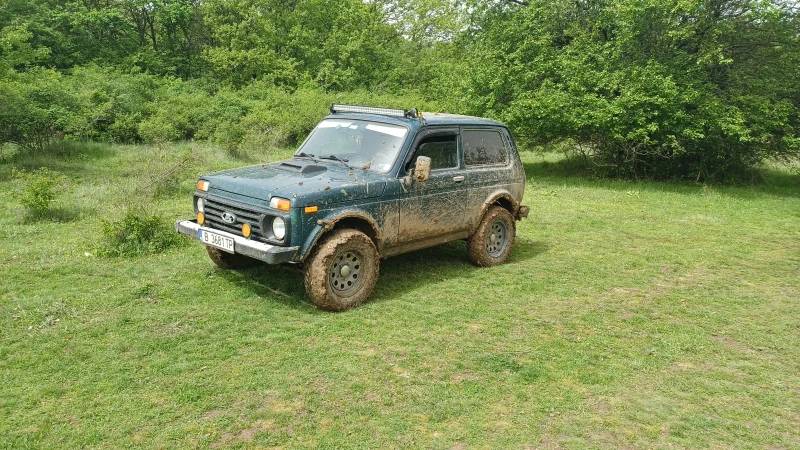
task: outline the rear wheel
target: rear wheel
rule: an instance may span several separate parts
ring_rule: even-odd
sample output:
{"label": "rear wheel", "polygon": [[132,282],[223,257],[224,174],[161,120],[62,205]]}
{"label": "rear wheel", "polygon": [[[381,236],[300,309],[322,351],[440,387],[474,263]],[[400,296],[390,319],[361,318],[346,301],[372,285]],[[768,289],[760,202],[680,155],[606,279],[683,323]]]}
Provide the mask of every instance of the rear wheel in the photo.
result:
{"label": "rear wheel", "polygon": [[261,262],[255,259],[239,254],[234,254],[228,253],[214,247],[206,246],[207,252],[210,258],[219,268],[229,270],[229,269],[236,270],[245,269],[259,265]]}
{"label": "rear wheel", "polygon": [[373,291],[379,272],[379,256],[373,242],[364,234],[355,230],[336,230],[319,245],[307,262],[304,277],[305,288],[313,303],[319,308],[331,311],[343,311],[357,306],[366,300]]}
{"label": "rear wheel", "polygon": [[468,257],[473,264],[483,267],[488,267],[504,263],[508,259],[515,240],[515,222],[510,212],[500,206],[490,206],[474,234],[467,241]]}

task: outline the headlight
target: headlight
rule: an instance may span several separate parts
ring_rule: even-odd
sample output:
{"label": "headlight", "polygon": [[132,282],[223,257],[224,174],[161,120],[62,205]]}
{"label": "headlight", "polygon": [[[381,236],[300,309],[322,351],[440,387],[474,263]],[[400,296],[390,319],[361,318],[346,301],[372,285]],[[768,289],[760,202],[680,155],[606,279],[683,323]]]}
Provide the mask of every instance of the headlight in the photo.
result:
{"label": "headlight", "polygon": [[276,239],[281,240],[285,237],[286,233],[285,222],[281,217],[275,217],[272,222],[272,231]]}
{"label": "headlight", "polygon": [[204,201],[202,198],[198,198],[196,204],[198,212],[204,212]]}

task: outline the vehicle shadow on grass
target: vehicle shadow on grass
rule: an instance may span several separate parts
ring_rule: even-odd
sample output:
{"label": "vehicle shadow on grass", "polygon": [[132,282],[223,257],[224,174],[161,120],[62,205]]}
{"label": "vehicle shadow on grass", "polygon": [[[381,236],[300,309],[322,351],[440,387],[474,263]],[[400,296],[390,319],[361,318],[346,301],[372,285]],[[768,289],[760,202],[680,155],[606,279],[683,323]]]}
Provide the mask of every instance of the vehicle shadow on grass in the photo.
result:
{"label": "vehicle shadow on grass", "polygon": [[[469,277],[472,271],[487,270],[472,265],[467,258],[465,241],[456,241],[450,243],[389,258],[381,261],[380,276],[374,292],[368,302],[390,301],[393,297],[415,289],[422,285]],[[230,282],[239,284],[264,300],[273,301],[295,308],[318,312],[306,296],[303,283],[303,273],[298,266],[272,266],[264,264],[251,269],[240,271],[218,270],[218,275]],[[529,260],[549,250],[549,245],[545,242],[518,238],[507,264],[515,264]]]}
{"label": "vehicle shadow on grass", "polygon": [[[463,240],[450,243],[401,255],[382,261],[381,275],[371,301],[375,302],[388,301],[393,297],[416,289],[427,284],[446,282],[458,279],[469,278],[473,272],[492,269],[481,268],[471,264],[467,256],[466,244]],[[532,241],[518,236],[511,254],[506,264],[511,265],[521,263],[534,258],[550,249],[549,245],[542,241]]]}
{"label": "vehicle shadow on grass", "polygon": [[313,307],[305,296],[303,274],[298,266],[260,264],[252,268],[238,271],[234,270],[217,270],[216,273],[225,280],[233,284],[237,284],[247,289],[256,296],[266,301],[272,301],[295,308],[309,308]]}
{"label": "vehicle shadow on grass", "polygon": [[523,164],[530,187],[547,187],[555,185],[573,187],[606,189],[622,191],[632,190],[666,192],[690,195],[704,195],[707,188],[711,187],[716,193],[744,200],[754,200],[768,196],[800,198],[800,175],[772,168],[764,168],[755,172],[751,180],[737,183],[726,183],[718,182],[704,183],[688,181],[669,181],[635,180],[611,178],[599,178],[593,175],[583,166],[575,161],[565,159],[557,161],[544,161],[524,162]]}

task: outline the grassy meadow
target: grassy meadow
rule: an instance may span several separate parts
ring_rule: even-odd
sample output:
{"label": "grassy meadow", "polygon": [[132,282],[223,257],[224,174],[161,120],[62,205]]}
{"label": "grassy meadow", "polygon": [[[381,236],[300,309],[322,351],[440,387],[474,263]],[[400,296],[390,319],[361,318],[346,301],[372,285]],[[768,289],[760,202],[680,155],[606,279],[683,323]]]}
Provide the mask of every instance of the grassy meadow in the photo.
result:
{"label": "grassy meadow", "polygon": [[[469,265],[462,241],[385,260],[372,301],[345,313],[320,312],[305,298],[301,273],[294,268],[265,266],[241,272],[217,270],[199,243],[186,240],[162,253],[127,258],[97,256],[103,220],[118,216],[134,202],[170,220],[191,216],[192,187],[198,173],[244,164],[214,147],[184,143],[164,148],[89,144],[72,146],[59,157],[31,156],[0,165],[0,404],[0,448],[521,448],[570,449],[595,448],[800,448],[800,176],[787,169],[765,169],[763,182],[746,186],[613,181],[571,176],[557,155],[523,153],[529,182],[524,196],[532,215],[518,225],[517,243],[508,264],[483,270]],[[17,201],[11,167],[33,169],[44,165],[65,176],[53,210],[43,218],[29,217]],[[189,164],[164,175],[178,154],[193,154]],[[164,188],[144,189],[149,181]]]}

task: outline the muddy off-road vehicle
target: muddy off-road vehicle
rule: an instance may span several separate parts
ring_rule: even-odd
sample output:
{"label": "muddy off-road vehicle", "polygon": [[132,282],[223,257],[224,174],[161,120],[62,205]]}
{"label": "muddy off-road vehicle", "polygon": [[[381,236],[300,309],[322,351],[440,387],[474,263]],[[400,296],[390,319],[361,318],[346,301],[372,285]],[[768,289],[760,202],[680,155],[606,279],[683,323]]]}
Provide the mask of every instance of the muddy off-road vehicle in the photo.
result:
{"label": "muddy off-road vehicle", "polygon": [[317,125],[290,160],[223,171],[199,177],[194,198],[195,220],[177,221],[175,231],[202,241],[212,261],[224,269],[246,268],[262,261],[272,264],[287,263],[303,264],[305,288],[315,305],[323,309],[341,311],[359,305],[371,294],[378,278],[380,259],[406,252],[466,238],[468,258],[477,266],[492,266],[506,262],[515,240],[515,221],[527,216],[529,208],[521,205],[525,183],[524,170],[509,130],[501,123],[488,119],[444,114],[422,114],[417,111],[332,104],[331,113]]}

